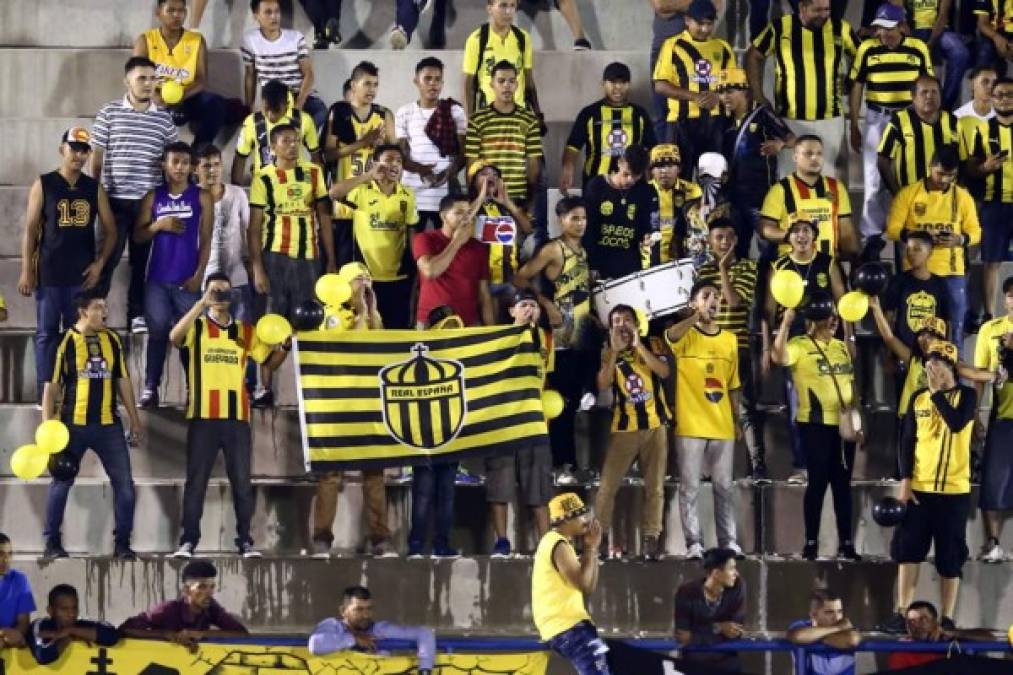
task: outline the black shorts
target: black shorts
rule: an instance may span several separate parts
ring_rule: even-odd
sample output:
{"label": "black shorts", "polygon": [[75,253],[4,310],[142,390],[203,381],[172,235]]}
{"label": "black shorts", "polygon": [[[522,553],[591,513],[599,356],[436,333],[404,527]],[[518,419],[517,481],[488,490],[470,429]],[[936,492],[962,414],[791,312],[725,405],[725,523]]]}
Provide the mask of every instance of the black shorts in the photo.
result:
{"label": "black shorts", "polygon": [[958,578],[962,576],[962,567],[968,557],[966,530],[970,506],[970,494],[945,494],[914,492],[919,504],[909,502],[907,512],[901,524],[896,528],[891,544],[891,556],[897,563],[919,563],[924,561],[931,546],[935,545],[935,568],[943,578]]}

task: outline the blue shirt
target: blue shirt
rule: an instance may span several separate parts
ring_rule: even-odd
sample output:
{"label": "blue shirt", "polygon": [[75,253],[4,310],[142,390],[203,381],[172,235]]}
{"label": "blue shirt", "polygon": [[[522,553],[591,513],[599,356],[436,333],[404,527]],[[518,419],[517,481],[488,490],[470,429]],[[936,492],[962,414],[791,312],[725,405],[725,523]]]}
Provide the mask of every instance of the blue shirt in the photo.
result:
{"label": "blue shirt", "polygon": [[[435,635],[431,629],[419,626],[404,626],[386,622],[379,622],[372,625],[365,633],[378,640],[388,639],[393,640],[403,640],[416,642],[420,669],[433,670],[435,659]],[[328,618],[319,623],[310,638],[308,645],[309,651],[317,657],[343,650],[357,650],[354,633],[338,618]]]}
{"label": "blue shirt", "polygon": [[[38,664],[43,665],[49,664],[59,659],[60,653],[60,644],[56,641],[46,639],[41,636],[40,632],[57,632],[57,624],[50,617],[34,621],[31,630],[31,638],[29,645]],[[78,619],[73,626],[77,628],[92,629],[96,630],[96,643],[101,646],[112,647],[119,641],[119,632],[109,623]]]}
{"label": "blue shirt", "polygon": [[30,614],[37,609],[27,577],[20,571],[11,568],[0,580],[0,628],[16,628],[17,618],[20,614]]}
{"label": "blue shirt", "polygon": [[[826,653],[824,654],[807,654],[805,669],[806,675],[856,675],[854,655],[843,653]],[[813,627],[813,622],[808,619],[802,619],[794,622],[788,626],[788,631],[800,628]]]}

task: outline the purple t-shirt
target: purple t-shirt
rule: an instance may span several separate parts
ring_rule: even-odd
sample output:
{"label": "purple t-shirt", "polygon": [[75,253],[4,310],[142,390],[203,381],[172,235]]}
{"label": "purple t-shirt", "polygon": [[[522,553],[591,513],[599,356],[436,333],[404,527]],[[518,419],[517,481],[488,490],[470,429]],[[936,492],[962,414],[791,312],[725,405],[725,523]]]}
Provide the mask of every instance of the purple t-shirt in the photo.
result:
{"label": "purple t-shirt", "polygon": [[16,628],[17,618],[20,614],[31,614],[36,608],[28,579],[23,573],[12,568],[0,578],[0,628]]}
{"label": "purple t-shirt", "polygon": [[171,195],[166,184],[155,190],[152,206],[152,223],[166,216],[175,216],[185,224],[185,229],[182,233],[158,232],[153,239],[147,270],[147,281],[171,284],[181,284],[193,276],[197,269],[201,213],[200,188],[196,185],[189,185],[181,195]]}
{"label": "purple t-shirt", "polygon": [[246,628],[234,617],[213,599],[206,611],[195,614],[190,611],[183,598],[165,602],[126,620],[119,629],[144,629],[177,631],[184,630],[207,631],[213,627],[224,631],[247,632]]}

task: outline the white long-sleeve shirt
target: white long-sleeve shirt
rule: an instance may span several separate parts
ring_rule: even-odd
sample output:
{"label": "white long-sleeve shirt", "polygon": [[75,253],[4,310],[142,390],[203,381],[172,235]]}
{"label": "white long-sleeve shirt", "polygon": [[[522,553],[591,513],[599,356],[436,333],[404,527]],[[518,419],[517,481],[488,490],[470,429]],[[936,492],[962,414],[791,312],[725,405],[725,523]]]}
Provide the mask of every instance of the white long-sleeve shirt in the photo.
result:
{"label": "white long-sleeve shirt", "polygon": [[250,211],[247,195],[239,186],[226,184],[222,199],[215,203],[215,211],[210,256],[206,275],[215,272],[223,272],[227,274],[233,287],[249,284],[248,275],[244,261],[247,256],[247,246],[246,242]]}
{"label": "white long-sleeve shirt", "polygon": [[[422,626],[404,626],[387,622],[379,622],[372,625],[365,633],[378,640],[388,639],[412,641],[416,643],[420,669],[433,669],[435,660],[436,642],[433,630]],[[354,634],[343,621],[336,618],[329,618],[320,622],[309,639],[308,648],[313,655],[320,656],[342,650],[355,649],[356,645]]]}

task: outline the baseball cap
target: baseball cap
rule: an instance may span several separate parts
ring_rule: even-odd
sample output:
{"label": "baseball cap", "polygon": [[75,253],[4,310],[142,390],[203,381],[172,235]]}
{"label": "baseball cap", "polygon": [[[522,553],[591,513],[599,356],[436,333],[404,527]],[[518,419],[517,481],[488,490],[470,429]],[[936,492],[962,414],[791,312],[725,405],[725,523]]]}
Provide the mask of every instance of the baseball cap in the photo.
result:
{"label": "baseball cap", "polygon": [[571,519],[576,518],[588,513],[588,508],[577,494],[572,492],[569,492],[558,495],[549,501],[549,514],[551,523],[555,525]]}
{"label": "baseball cap", "polygon": [[660,144],[654,146],[650,152],[650,161],[652,166],[656,166],[668,164],[681,164],[680,150],[676,144]]}
{"label": "baseball cap", "polygon": [[934,340],[930,345],[928,351],[929,358],[939,358],[948,362],[952,365],[956,365],[958,361],[958,350],[954,344],[945,340]]}
{"label": "baseball cap", "polygon": [[467,182],[470,184],[476,174],[486,168],[492,168],[496,171],[498,175],[502,175],[499,169],[492,164],[493,163],[480,159],[473,162],[467,169]]}
{"label": "baseball cap", "polygon": [[740,68],[735,67],[725,69],[719,72],[716,87],[717,92],[727,89],[748,89],[748,83],[745,71]]}
{"label": "baseball cap", "polygon": [[525,300],[530,300],[537,303],[537,295],[532,289],[518,289],[510,295],[508,299],[508,306],[511,307]]}
{"label": "baseball cap", "polygon": [[66,143],[77,149],[90,149],[90,141],[91,137],[89,131],[81,127],[72,127],[64,132],[61,138],[61,144]]}
{"label": "baseball cap", "polygon": [[705,152],[700,157],[698,163],[698,175],[702,176],[706,175],[715,178],[721,178],[728,170],[728,162],[722,154],[713,152]]}
{"label": "baseball cap", "polygon": [[790,223],[787,231],[790,233],[800,226],[807,226],[815,235],[817,229],[814,223],[806,218],[799,217],[797,218],[793,218]]}
{"label": "baseball cap", "polygon": [[711,0],[692,0],[686,12],[686,16],[699,21],[706,20],[715,20],[717,15],[716,7]]}
{"label": "baseball cap", "polygon": [[894,28],[905,20],[905,13],[902,8],[888,2],[884,2],[877,10],[874,19],[871,24],[873,26],[888,28]]}

